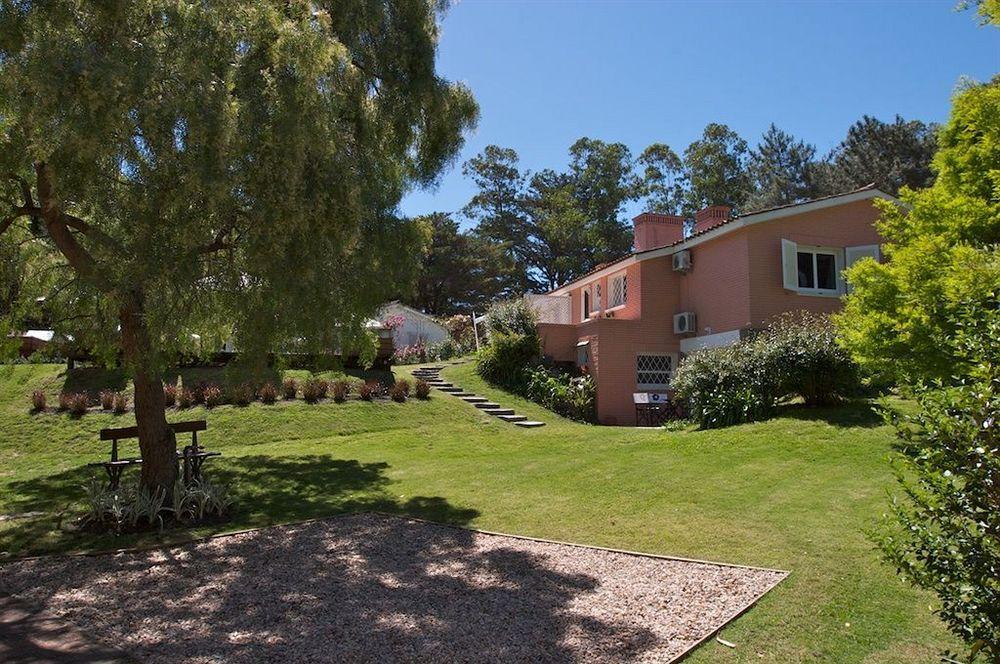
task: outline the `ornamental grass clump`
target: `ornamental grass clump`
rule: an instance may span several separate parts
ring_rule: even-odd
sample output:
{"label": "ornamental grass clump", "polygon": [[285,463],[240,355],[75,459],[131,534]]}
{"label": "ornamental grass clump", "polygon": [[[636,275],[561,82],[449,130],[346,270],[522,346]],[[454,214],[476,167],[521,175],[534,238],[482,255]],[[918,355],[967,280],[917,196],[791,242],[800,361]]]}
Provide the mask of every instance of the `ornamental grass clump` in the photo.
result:
{"label": "ornamental grass clump", "polygon": [[241,383],[232,388],[231,393],[231,402],[235,405],[241,407],[247,407],[252,403],[255,397],[255,391],[252,385],[248,383]]}
{"label": "ornamental grass clump", "polygon": [[192,391],[186,387],[182,387],[177,393],[177,405],[179,409],[189,409],[194,403],[194,396]]}
{"label": "ornamental grass clump", "polygon": [[222,388],[217,385],[209,384],[204,387],[202,391],[204,404],[208,408],[214,408],[223,404],[224,402],[224,392]]}
{"label": "ornamental grass clump", "polygon": [[111,390],[106,389],[99,392],[99,400],[102,410],[109,411],[114,408],[115,392]]}
{"label": "ornamental grass clump", "polygon": [[282,395],[285,400],[293,400],[297,397],[298,389],[298,382],[293,378],[285,378],[282,382]]}
{"label": "ornamental grass clump", "polygon": [[407,400],[409,390],[408,385],[402,385],[403,381],[397,381],[389,390],[389,397],[395,402],[401,403]]}
{"label": "ornamental grass clump", "polygon": [[381,384],[375,381],[367,381],[360,385],[358,389],[358,395],[361,400],[370,402],[382,395],[382,388]]}
{"label": "ornamental grass clump", "polygon": [[166,408],[176,406],[177,400],[178,389],[176,385],[177,384],[169,383],[164,386],[164,400]]}
{"label": "ornamental grass clump", "polygon": [[73,398],[76,394],[68,392],[60,392],[58,399],[57,411],[64,412],[70,410]]}
{"label": "ornamental grass clump", "polygon": [[351,385],[349,381],[345,380],[337,380],[331,384],[331,391],[333,400],[337,403],[342,403],[347,400],[347,398],[351,390]]}
{"label": "ornamental grass clump", "polygon": [[47,405],[47,394],[42,390],[34,390],[31,395],[32,412],[41,412],[45,410]]}
{"label": "ornamental grass clump", "polygon": [[310,378],[303,383],[302,388],[303,399],[308,403],[313,404],[324,398],[328,389],[326,381],[318,378]]}
{"label": "ornamental grass clump", "polygon": [[424,379],[416,379],[414,389],[415,395],[418,399],[425,400],[429,398],[431,386]]}
{"label": "ornamental grass clump", "polygon": [[114,414],[119,415],[126,413],[128,411],[129,401],[129,396],[127,392],[123,391],[120,391],[113,394],[112,403],[112,410]]}
{"label": "ornamental grass clump", "polygon": [[265,382],[258,391],[258,395],[262,403],[267,404],[273,404],[277,401],[278,395],[278,391],[274,384],[270,382]]}
{"label": "ornamental grass clump", "polygon": [[85,393],[77,393],[72,395],[69,400],[69,411],[72,416],[78,418],[86,414],[90,404],[89,396]]}

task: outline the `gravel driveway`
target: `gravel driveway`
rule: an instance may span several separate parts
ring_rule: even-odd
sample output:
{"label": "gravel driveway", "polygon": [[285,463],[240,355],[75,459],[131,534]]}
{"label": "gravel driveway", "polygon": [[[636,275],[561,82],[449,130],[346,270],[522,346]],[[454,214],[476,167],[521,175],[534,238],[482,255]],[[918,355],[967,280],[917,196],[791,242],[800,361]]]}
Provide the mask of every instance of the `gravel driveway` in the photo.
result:
{"label": "gravel driveway", "polygon": [[353,662],[448,661],[571,662],[670,661],[729,621],[785,577],[784,572],[658,558],[483,533],[383,515],[359,514],[226,536],[173,548],[91,557],[56,557],[7,563],[0,568],[0,591],[76,625],[95,638],[147,662]]}

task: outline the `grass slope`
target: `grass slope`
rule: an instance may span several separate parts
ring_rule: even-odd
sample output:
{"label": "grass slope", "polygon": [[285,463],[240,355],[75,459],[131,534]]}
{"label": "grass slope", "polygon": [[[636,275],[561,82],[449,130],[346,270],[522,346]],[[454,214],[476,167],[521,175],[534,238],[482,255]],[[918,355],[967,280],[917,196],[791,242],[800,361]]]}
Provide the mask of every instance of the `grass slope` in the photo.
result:
{"label": "grass slope", "polygon": [[[362,509],[379,509],[511,533],[657,553],[787,569],[792,576],[722,634],[736,649],[709,643],[693,653],[692,662],[923,662],[952,643],[929,609],[932,598],[909,588],[878,560],[863,532],[885,508],[885,490],[893,485],[886,459],[892,436],[864,404],[825,410],[791,409],[769,422],[712,431],[662,431],[596,427],[573,423],[519,398],[484,386],[468,365],[447,368],[445,377],[548,425],[527,431],[484,415],[469,405],[435,391],[430,402],[255,405],[171,413],[171,419],[208,418],[209,429],[203,443],[226,454],[206,467],[213,478],[233,483],[240,500],[240,513],[222,529],[232,530]],[[57,513],[80,498],[80,486],[95,472],[84,465],[108,453],[97,439],[98,428],[130,424],[131,418],[91,413],[81,420],[53,414],[29,415],[27,394],[38,386],[56,390],[64,379],[58,366],[0,366],[0,514],[40,511],[42,516],[0,522],[0,550],[13,554],[114,547],[158,541],[159,537],[95,538],[66,533],[57,527]],[[210,529],[166,533],[167,541],[208,533]]]}

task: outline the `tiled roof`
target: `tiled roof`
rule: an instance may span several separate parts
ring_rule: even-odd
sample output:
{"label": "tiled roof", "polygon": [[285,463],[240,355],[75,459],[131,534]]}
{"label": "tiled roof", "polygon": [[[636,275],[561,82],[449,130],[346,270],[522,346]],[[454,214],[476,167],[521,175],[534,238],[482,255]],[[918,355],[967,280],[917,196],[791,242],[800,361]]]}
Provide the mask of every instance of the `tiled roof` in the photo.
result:
{"label": "tiled roof", "polygon": [[576,282],[583,280],[594,274],[634,256],[680,245],[690,240],[747,217],[805,205],[876,189],[875,182],[871,184],[849,191],[816,198],[804,201],[755,210],[741,215],[735,215],[722,222],[692,233],[686,237],[672,243],[638,252],[634,251],[615,260],[601,264],[584,274],[554,290],[558,290]]}

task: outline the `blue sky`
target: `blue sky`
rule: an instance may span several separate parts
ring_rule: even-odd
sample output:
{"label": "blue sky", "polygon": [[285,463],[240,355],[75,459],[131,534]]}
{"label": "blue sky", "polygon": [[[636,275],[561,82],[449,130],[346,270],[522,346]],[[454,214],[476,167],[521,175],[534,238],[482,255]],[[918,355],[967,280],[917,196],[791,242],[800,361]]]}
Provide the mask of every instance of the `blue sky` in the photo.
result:
{"label": "blue sky", "polygon": [[984,81],[1000,71],[1000,29],[979,27],[972,12],[954,12],[955,0],[880,2],[682,2],[588,0],[464,0],[450,9],[443,22],[437,69],[443,76],[469,84],[481,107],[481,120],[455,164],[444,174],[437,189],[411,192],[400,206],[406,215],[459,210],[474,192],[461,173],[461,163],[491,143],[516,149],[525,169],[565,168],[568,146],[582,135],[627,144],[636,156],[649,143],[665,142],[680,153],[710,121],[726,123],[753,144],[771,122],[826,151],[841,141],[849,125],[866,113],[889,121],[897,112],[906,118],[940,122],[947,118],[950,96],[962,75]]}

